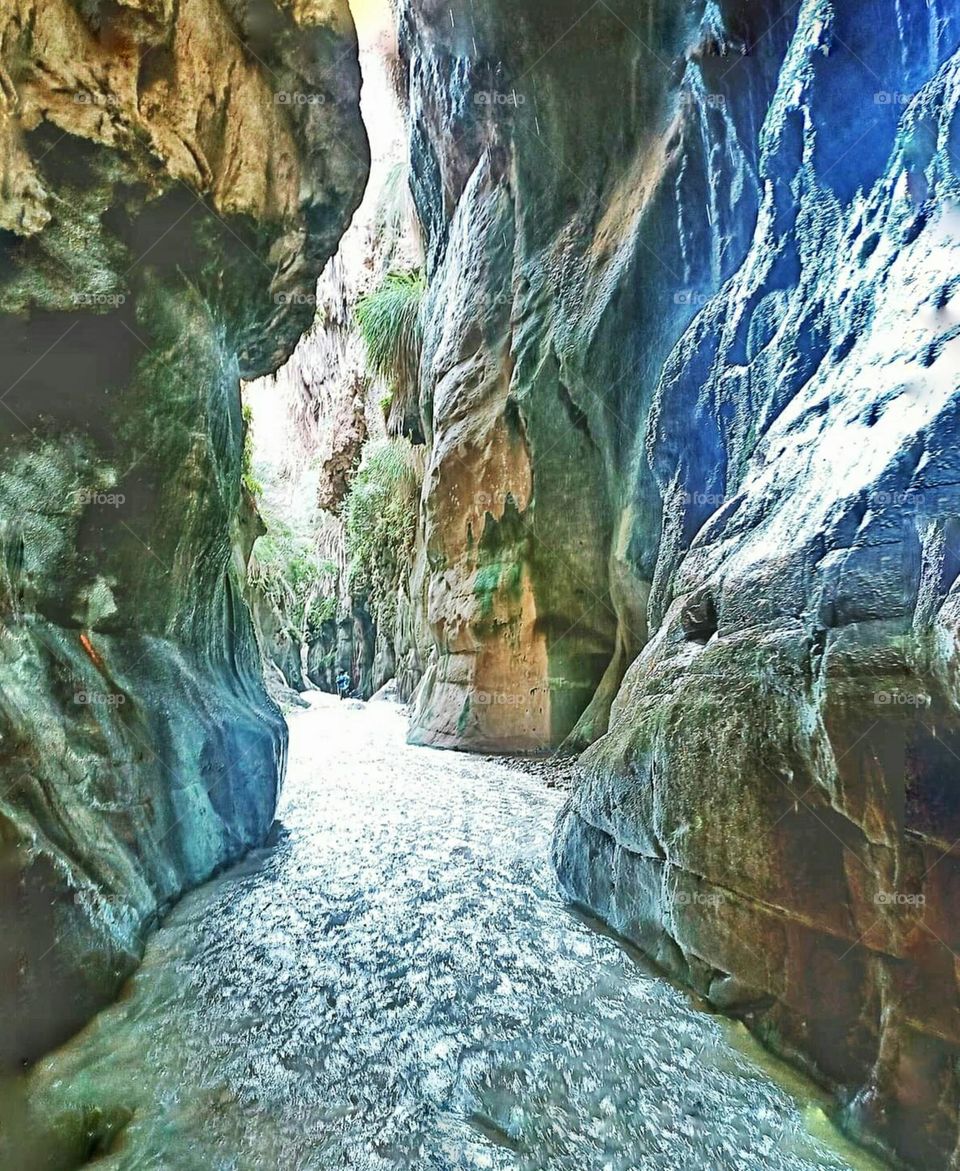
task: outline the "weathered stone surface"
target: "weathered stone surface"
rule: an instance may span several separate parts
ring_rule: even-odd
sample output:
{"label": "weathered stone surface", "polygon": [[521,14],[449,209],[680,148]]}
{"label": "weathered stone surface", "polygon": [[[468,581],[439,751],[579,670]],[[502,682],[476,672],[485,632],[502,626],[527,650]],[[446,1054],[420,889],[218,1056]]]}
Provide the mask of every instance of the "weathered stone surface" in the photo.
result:
{"label": "weathered stone surface", "polygon": [[[581,745],[603,732],[622,673],[646,639],[646,600],[656,560],[660,497],[645,458],[644,423],[662,365],[704,295],[736,270],[749,245],[761,185],[746,142],[776,82],[777,57],[789,30],[762,12],[745,13],[724,42],[711,32],[713,6],[603,4],[585,13],[579,4],[505,6],[492,1],[480,6],[456,5],[454,19],[441,20],[429,5],[404,5],[400,31],[410,74],[414,184],[428,236],[431,266],[421,404],[432,453],[425,494],[426,550],[422,590],[435,644],[435,660],[420,691],[413,736],[421,741],[466,747],[541,750],[568,738]],[[745,38],[765,35],[748,88],[722,77],[740,58]],[[723,106],[706,102],[704,74],[714,76]]]}
{"label": "weathered stone surface", "polygon": [[363,445],[368,433],[363,400],[364,387],[358,384],[355,396],[342,398],[332,418],[327,448],[321,465],[317,496],[319,507],[330,512],[338,512],[347,495],[350,481],[359,464]]}
{"label": "weathered stone surface", "polygon": [[8,0],[0,9],[0,131],[4,139],[0,185],[0,351],[4,356],[0,400],[0,893],[2,1064],[27,1061],[62,1038],[111,995],[136,961],[145,928],[169,900],[261,839],[271,822],[285,751],[285,725],[265,693],[241,581],[257,526],[242,498],[239,379],[269,371],[287,356],[312,316],[314,283],[358,200],[365,176],[366,144],[357,109],[359,77],[347,4],[208,0],[108,3],[64,0]]}
{"label": "weathered stone surface", "polygon": [[487,4],[405,5],[402,25],[411,84],[416,185],[432,261],[421,405],[431,447],[423,585],[436,651],[415,710],[414,738],[453,746],[530,748],[562,739],[597,740],[559,829],[556,862],[568,892],[837,1091],[848,1127],[922,1167],[946,1166],[957,1142],[956,841],[959,835],[957,653],[957,412],[960,407],[957,113],[960,17],[949,3],[778,3]]}

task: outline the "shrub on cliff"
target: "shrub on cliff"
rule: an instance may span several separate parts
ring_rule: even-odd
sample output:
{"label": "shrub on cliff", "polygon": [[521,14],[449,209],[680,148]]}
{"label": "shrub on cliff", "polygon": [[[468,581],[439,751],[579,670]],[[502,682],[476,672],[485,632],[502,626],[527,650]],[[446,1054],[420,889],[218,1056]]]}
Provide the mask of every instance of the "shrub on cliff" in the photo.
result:
{"label": "shrub on cliff", "polygon": [[356,317],[371,372],[384,380],[390,393],[388,425],[392,435],[406,432],[404,422],[417,403],[422,342],[420,311],[426,287],[425,277],[421,271],[403,273],[394,271],[388,274],[380,285],[357,302]]}
{"label": "shrub on cliff", "polygon": [[262,494],[263,486],[256,476],[254,470],[254,461],[255,449],[253,431],[253,411],[250,403],[244,403],[242,408],[243,430],[242,465],[241,473],[242,485],[245,490],[251,497],[256,498]]}
{"label": "shrub on cliff", "polygon": [[376,238],[384,247],[387,254],[391,255],[399,243],[407,236],[418,234],[419,224],[410,189],[410,169],[406,160],[392,164],[385,177],[377,206],[374,224]]}
{"label": "shrub on cliff", "polygon": [[336,599],[324,589],[336,570],[330,562],[318,560],[314,547],[308,539],[296,537],[285,525],[272,525],[269,534],[257,540],[248,571],[249,584],[269,599],[282,617],[291,636],[300,642],[307,641],[336,612]]}
{"label": "shrub on cliff", "polygon": [[416,457],[410,443],[402,438],[368,444],[359,470],[352,483],[344,508],[349,569],[348,578],[350,592],[364,597],[371,615],[382,630],[392,632],[396,617],[396,597],[403,567],[407,563],[415,537],[420,478]]}

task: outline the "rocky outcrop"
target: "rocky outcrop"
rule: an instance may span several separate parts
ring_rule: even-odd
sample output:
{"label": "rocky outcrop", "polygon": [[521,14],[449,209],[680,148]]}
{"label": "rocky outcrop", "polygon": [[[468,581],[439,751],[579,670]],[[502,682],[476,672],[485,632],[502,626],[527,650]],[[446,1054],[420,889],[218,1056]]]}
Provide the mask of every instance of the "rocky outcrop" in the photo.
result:
{"label": "rocky outcrop", "polygon": [[[410,76],[413,182],[430,252],[421,406],[431,451],[426,488],[422,595],[434,642],[434,658],[419,693],[412,736],[419,741],[458,747],[539,751],[566,741],[583,744],[602,732],[622,674],[646,637],[646,598],[654,572],[660,501],[644,456],[643,427],[660,369],[703,294],[732,273],[747,251],[760,182],[744,142],[775,83],[774,51],[787,34],[783,26],[770,32],[770,55],[755,72],[755,90],[738,95],[733,77],[725,83],[723,108],[693,94],[681,64],[690,55],[689,73],[722,75],[743,51],[744,28],[737,43],[717,42],[703,7],[683,12],[667,4],[639,17],[636,5],[598,6],[586,17],[577,3],[509,9],[491,2],[445,22],[419,4],[404,7],[400,30]],[[623,81],[599,92],[598,75]]]}
{"label": "rocky outcrop", "polygon": [[286,607],[279,605],[272,596],[258,590],[248,590],[247,599],[254,625],[260,641],[263,658],[274,670],[273,681],[278,690],[273,689],[269,672],[266,680],[270,693],[282,706],[294,696],[307,689],[303,671],[301,632],[291,628],[288,619],[289,612]]}
{"label": "rocky outcrop", "polygon": [[848,1129],[923,1168],[956,1164],[960,1022],[956,973],[960,731],[956,512],[960,309],[957,109],[960,17],[949,3],[728,2],[505,6],[407,4],[401,26],[410,76],[418,202],[429,233],[431,265],[421,406],[431,445],[423,586],[437,652],[416,707],[414,738],[453,746],[518,748],[596,738],[557,832],[556,865],[568,893],[834,1090]]}
{"label": "rocky outcrop", "polygon": [[[364,387],[362,383],[347,387],[348,394],[341,400],[331,421],[327,447],[321,465],[317,496],[319,508],[332,513],[339,512],[348,493],[350,482],[360,462],[362,449],[369,433],[364,407]],[[351,389],[356,391],[352,398],[348,395]]]}
{"label": "rocky outcrop", "polygon": [[[802,12],[760,140],[760,169],[766,183],[753,246],[742,267],[679,344],[663,372],[647,437],[664,504],[664,524],[650,607],[655,637],[626,677],[608,736],[587,755],[590,778],[574,799],[561,832],[558,860],[567,886],[723,1007],[739,1011],[776,1049],[798,1055],[839,1089],[851,1128],[874,1135],[920,1166],[942,1166],[957,1141],[959,1021],[955,963],[957,776],[957,566],[955,553],[957,397],[957,164],[950,145],[957,98],[957,26],[913,14],[891,55],[872,32],[879,24],[894,28],[890,6],[874,4],[871,13]],[[835,139],[839,100],[858,104],[860,145]]]}
{"label": "rocky outcrop", "polygon": [[285,751],[285,725],[265,693],[241,580],[257,525],[242,496],[240,379],[261,375],[283,362],[314,315],[314,285],[363,190],[367,150],[357,106],[359,79],[353,30],[346,4],[221,0],[92,2],[11,0],[0,11],[0,252],[0,342],[5,358],[0,404],[0,888],[2,1064],[26,1061],[63,1038],[113,993],[138,957],[145,928],[169,901],[262,838],[270,824]]}

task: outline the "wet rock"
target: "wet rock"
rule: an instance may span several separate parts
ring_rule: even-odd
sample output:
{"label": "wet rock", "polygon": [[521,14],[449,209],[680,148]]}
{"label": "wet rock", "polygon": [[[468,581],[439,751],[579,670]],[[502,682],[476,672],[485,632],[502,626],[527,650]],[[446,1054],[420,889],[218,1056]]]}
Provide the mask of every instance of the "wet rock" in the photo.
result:
{"label": "wet rock", "polygon": [[116,5],[52,0],[13,0],[0,11],[2,177],[0,181],[0,350],[5,356],[0,419],[0,894],[2,1063],[22,1063],[59,1041],[113,994],[139,957],[146,928],[177,895],[263,838],[272,821],[287,739],[278,708],[267,699],[241,582],[258,526],[240,487],[242,425],[238,384],[281,363],[313,316],[315,280],[348,220],[364,183],[366,146],[357,111],[358,73],[352,27],[345,4],[281,6],[261,0]]}
{"label": "wet rock", "polygon": [[762,41],[747,84],[708,48],[716,5],[601,5],[586,15],[577,4],[507,6],[494,0],[482,5],[456,5],[453,17],[439,20],[431,5],[402,5],[401,39],[410,74],[411,134],[415,195],[428,234],[429,288],[425,310],[421,411],[431,451],[424,494],[425,546],[417,579],[435,650],[414,706],[413,737],[422,742],[483,750],[539,752],[564,742],[581,747],[604,732],[620,680],[647,637],[646,601],[656,566],[661,497],[645,456],[645,423],[664,361],[702,303],[741,263],[749,247],[762,188],[750,139],[773,90],[790,23],[738,12],[736,42]]}
{"label": "wet rock", "polygon": [[421,583],[435,649],[414,705],[413,739],[452,747],[530,749],[595,741],[558,829],[556,864],[569,893],[718,1005],[740,1014],[771,1047],[813,1070],[849,1108],[850,1128],[922,1167],[945,1166],[957,1142],[958,997],[953,950],[960,730],[956,697],[958,324],[957,15],[948,5],[734,3],[505,5],[404,5],[401,26],[410,76],[416,191],[431,256],[420,405],[430,446]]}

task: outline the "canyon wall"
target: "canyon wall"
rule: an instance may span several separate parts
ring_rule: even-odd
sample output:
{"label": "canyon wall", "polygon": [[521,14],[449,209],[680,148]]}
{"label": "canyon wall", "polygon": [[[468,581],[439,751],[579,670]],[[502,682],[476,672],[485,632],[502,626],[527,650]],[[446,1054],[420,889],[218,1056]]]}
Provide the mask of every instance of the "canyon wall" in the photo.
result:
{"label": "canyon wall", "polygon": [[[370,176],[362,202],[316,287],[316,318],[287,363],[274,374],[246,385],[243,394],[252,419],[252,468],[258,507],[268,531],[254,551],[251,580],[254,615],[271,687],[283,703],[295,702],[290,693],[313,687],[335,693],[337,677],[347,674],[352,692],[366,699],[394,679],[397,697],[406,702],[420,678],[420,612],[409,586],[410,568],[402,556],[376,574],[359,572],[365,551],[388,563],[380,523],[384,504],[403,514],[404,527],[414,528],[420,458],[407,441],[405,423],[391,407],[403,397],[369,359],[358,320],[358,306],[392,274],[418,273],[423,263],[419,229],[409,192],[406,135],[393,19],[388,0],[367,0],[356,8],[363,84],[361,110],[370,138]],[[387,454],[409,459],[412,474],[403,485],[379,484],[370,469]],[[316,576],[305,621],[296,621],[298,556],[311,556]],[[267,559],[272,559],[273,598],[265,596],[260,582]]]}
{"label": "canyon wall", "polygon": [[448,4],[402,3],[400,33],[409,75],[414,183],[430,256],[420,408],[430,446],[421,581],[435,650],[414,711],[413,738],[457,747],[525,749],[593,741],[557,832],[556,865],[569,894],[834,1091],[846,1127],[919,1167],[956,1166],[960,1018],[957,979],[960,806],[958,427],[960,404],[960,115],[960,12],[947,1],[742,0]]}
{"label": "canyon wall", "polygon": [[[759,118],[773,94],[789,27],[743,4],[728,28],[714,6],[600,5],[587,14],[573,2],[549,6],[460,8],[444,25],[430,5],[407,5],[401,13],[401,36],[409,69],[413,184],[429,242],[430,280],[426,311],[421,404],[432,451],[424,498],[426,514],[423,589],[435,649],[414,717],[414,737],[427,743],[536,751],[563,742],[582,746],[606,730],[609,708],[625,671],[647,638],[647,603],[659,547],[661,496],[645,454],[644,427],[663,364],[701,302],[733,274],[749,250],[762,187],[753,153]],[[763,34],[763,49],[746,58],[746,45]]]}
{"label": "canyon wall", "polygon": [[242,581],[259,522],[241,487],[242,425],[238,380],[268,373],[286,359],[313,317],[315,284],[363,191],[368,151],[358,112],[359,75],[355,35],[345,0],[319,4],[266,0],[7,0],[0,9],[0,350],[4,357],[0,407],[0,887],[2,1065],[22,1064],[59,1041],[111,996],[139,957],[145,928],[171,899],[266,836],[286,753],[284,721],[265,693]]}

